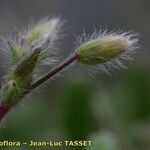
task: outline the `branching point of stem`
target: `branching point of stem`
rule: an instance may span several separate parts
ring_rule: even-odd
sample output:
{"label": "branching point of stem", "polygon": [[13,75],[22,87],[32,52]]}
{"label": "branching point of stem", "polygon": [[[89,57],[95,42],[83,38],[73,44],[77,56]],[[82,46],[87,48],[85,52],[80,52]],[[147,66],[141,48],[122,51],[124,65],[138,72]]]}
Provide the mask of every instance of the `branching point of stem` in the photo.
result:
{"label": "branching point of stem", "polygon": [[[43,76],[35,82],[28,87],[28,89],[21,94],[20,99],[22,99],[24,97],[33,90],[42,84],[46,81],[53,77],[58,73],[63,70],[68,66],[78,59],[78,57],[77,53],[74,53],[61,64],[59,65],[51,71],[45,75]],[[4,105],[2,103],[0,106],[0,122],[3,118],[11,108],[12,107],[14,106],[8,107]]]}

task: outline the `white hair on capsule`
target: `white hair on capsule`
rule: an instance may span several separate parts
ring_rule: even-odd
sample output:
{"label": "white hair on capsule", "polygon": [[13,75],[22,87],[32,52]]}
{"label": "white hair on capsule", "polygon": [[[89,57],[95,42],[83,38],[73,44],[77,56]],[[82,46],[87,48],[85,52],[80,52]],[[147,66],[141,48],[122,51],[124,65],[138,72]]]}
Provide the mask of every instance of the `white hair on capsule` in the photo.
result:
{"label": "white hair on capsule", "polygon": [[31,45],[37,47],[35,46],[39,46],[48,41],[52,43],[51,44],[56,41],[61,37],[61,28],[64,22],[62,22],[60,18],[57,17],[57,18],[48,19],[48,18],[43,19],[35,23],[31,23],[33,24],[29,26],[27,30],[24,31],[24,33],[23,38],[25,34],[27,36],[29,36],[29,34],[33,34],[35,33],[31,33],[36,31],[39,30],[38,32],[40,32],[40,36],[36,39],[32,41]]}
{"label": "white hair on capsule", "polygon": [[28,29],[24,32],[25,33],[21,36],[26,39],[29,33],[30,34],[35,29],[39,28],[41,33],[38,39],[36,39],[29,44],[31,45],[29,45],[31,49],[42,48],[41,56],[40,59],[38,68],[35,73],[35,78],[40,76],[48,69],[46,68],[52,66],[58,61],[57,56],[57,46],[58,40],[59,40],[63,37],[62,30],[62,26],[63,26],[65,22],[63,21],[58,17],[50,19],[46,18],[41,20],[36,23],[34,23],[28,27]]}
{"label": "white hair on capsule", "polygon": [[[34,75],[38,77],[39,76],[44,73],[45,73],[46,67],[50,67],[54,65],[58,60],[57,59],[57,47],[58,39],[59,41],[62,37],[63,36],[62,31],[62,26],[63,26],[65,22],[63,21],[58,17],[54,18],[46,18],[36,22],[34,21],[32,21],[30,25],[25,29],[23,29],[21,33],[19,30],[15,30],[9,31],[9,33],[5,36],[1,36],[0,39],[0,49],[3,54],[6,55],[7,59],[7,63],[4,64],[9,67],[6,67],[10,69],[12,68],[10,67],[14,67],[11,61],[12,57],[11,52],[11,46],[16,45],[14,46],[20,47],[23,51],[23,57],[24,57],[29,54],[34,50],[37,48],[41,48],[42,50],[39,57],[36,67],[37,66],[35,70]],[[40,32],[39,37],[36,38],[31,41],[33,42],[29,42],[28,40],[29,36],[36,34],[36,32]],[[20,62],[22,59],[23,58],[20,58]]]}
{"label": "white hair on capsule", "polygon": [[12,67],[11,60],[12,56],[11,55],[11,51],[9,43],[12,43],[19,44],[18,41],[19,36],[18,31],[17,33],[14,29],[13,31],[9,31],[5,34],[7,35],[1,35],[0,38],[0,49],[1,55],[2,55],[4,60],[3,63],[3,67],[6,72],[8,72],[10,67]]}
{"label": "white hair on capsule", "polygon": [[127,69],[126,68],[126,62],[132,63],[133,59],[134,60],[132,56],[136,53],[136,52],[139,47],[139,36],[137,33],[133,33],[132,31],[127,32],[123,31],[113,32],[109,32],[106,28],[106,30],[95,31],[92,35],[88,34],[85,33],[85,31],[80,35],[76,38],[76,40],[75,44],[76,48],[79,47],[87,42],[97,39],[102,38],[100,39],[107,37],[116,37],[124,39],[127,41],[127,48],[120,54],[114,58],[105,62],[99,64],[91,65],[86,65],[85,63],[83,66],[81,62],[81,64],[86,70],[90,75],[94,77],[94,74],[97,73],[105,73],[111,76],[113,75],[111,74],[115,74],[115,70]]}

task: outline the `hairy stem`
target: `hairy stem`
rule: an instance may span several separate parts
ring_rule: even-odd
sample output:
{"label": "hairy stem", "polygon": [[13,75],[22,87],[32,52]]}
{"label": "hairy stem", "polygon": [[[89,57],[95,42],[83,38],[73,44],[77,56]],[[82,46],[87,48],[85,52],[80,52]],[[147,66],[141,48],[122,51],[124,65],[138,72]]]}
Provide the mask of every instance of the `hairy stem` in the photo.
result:
{"label": "hairy stem", "polygon": [[71,57],[70,57],[61,64],[55,68],[50,72],[45,75],[29,86],[28,90],[23,93],[22,92],[22,97],[23,97],[36,88],[49,79],[54,76],[61,71],[71,64],[77,59],[78,56],[75,52],[72,56],[71,54]]}
{"label": "hairy stem", "polygon": [[[24,97],[33,90],[49,79],[53,77],[58,73],[74,62],[76,59],[77,61],[78,55],[75,53],[73,54],[61,64],[48,73],[43,76],[28,87],[28,89],[21,94],[20,99],[22,99]],[[13,106],[9,107],[3,104],[1,104],[0,107],[0,122],[7,113]]]}

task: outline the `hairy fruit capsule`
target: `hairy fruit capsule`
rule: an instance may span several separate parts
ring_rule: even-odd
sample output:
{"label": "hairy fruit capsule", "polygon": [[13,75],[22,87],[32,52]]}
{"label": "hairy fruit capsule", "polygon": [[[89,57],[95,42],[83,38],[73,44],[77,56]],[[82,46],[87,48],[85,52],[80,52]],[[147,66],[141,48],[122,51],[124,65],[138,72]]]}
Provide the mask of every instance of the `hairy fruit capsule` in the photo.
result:
{"label": "hairy fruit capsule", "polygon": [[93,77],[93,74],[98,73],[105,73],[109,75],[113,75],[110,73],[114,73],[114,69],[118,69],[119,70],[127,67],[125,62],[130,62],[133,60],[132,56],[136,51],[139,47],[139,41],[138,34],[137,34],[130,32],[122,32],[124,31],[118,32],[107,32],[107,30],[104,31],[94,32],[91,36],[87,35],[84,33],[77,38],[76,47],[76,53],[78,57],[77,60],[80,64],[83,64],[88,71]]}
{"label": "hairy fruit capsule", "polygon": [[122,53],[128,48],[129,44],[127,40],[127,39],[117,36],[106,36],[106,37],[95,39],[87,42],[82,45],[77,49],[77,53],[79,57],[78,60],[80,62],[84,64],[91,65],[100,64],[110,60],[116,57]]}

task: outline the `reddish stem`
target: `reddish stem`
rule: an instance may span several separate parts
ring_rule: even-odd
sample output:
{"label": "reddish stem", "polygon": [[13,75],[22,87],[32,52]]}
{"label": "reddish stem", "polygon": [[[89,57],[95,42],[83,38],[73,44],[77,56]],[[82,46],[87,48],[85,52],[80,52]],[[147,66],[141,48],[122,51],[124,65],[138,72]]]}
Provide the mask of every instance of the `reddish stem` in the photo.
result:
{"label": "reddish stem", "polygon": [[0,122],[2,120],[4,116],[5,116],[10,109],[11,108],[3,104],[1,104],[0,109]]}
{"label": "reddish stem", "polygon": [[64,62],[50,72],[45,75],[38,80],[34,83],[27,89],[32,90],[34,89],[49,79],[59,72],[65,68],[73,62],[78,58],[78,55],[75,53]]}
{"label": "reddish stem", "polygon": [[[70,57],[57,67],[53,69],[53,70],[42,77],[28,87],[28,90],[25,91],[21,94],[20,99],[22,98],[37,87],[39,86],[46,81],[57,74],[58,73],[64,69],[76,60],[78,59],[78,56],[75,52],[72,56],[71,54],[71,57]],[[0,109],[0,122],[3,118],[11,108],[5,105],[1,104]]]}

